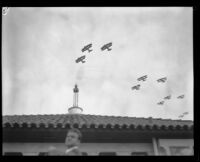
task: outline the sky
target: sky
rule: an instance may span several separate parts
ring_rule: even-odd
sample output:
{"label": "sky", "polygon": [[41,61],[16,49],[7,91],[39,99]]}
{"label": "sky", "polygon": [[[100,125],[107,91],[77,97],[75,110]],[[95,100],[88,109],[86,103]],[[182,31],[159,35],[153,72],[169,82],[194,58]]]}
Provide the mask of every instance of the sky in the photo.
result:
{"label": "sky", "polygon": [[[190,112],[181,119],[189,120],[193,120],[193,21],[192,7],[98,7],[54,7],[50,8],[46,7],[11,7],[6,15],[2,15],[2,72],[3,102],[2,115],[9,115],[36,114],[68,114],[68,108],[73,105],[73,89],[75,84],[78,84],[79,92],[79,101],[78,105],[83,109],[83,114],[140,117],[148,117],[168,119],[179,119],[178,116],[185,112]],[[82,48],[92,42],[92,52],[81,52]],[[102,51],[100,47],[112,41],[111,51],[106,50]],[[84,55],[86,56],[85,63],[76,63],[75,60]],[[147,80],[143,82],[136,79],[144,75],[148,75]],[[167,76],[167,81],[163,83],[158,83],[157,79]],[[130,88],[138,84],[141,84],[140,90],[133,90]],[[171,94],[171,99],[165,100],[163,98]],[[184,94],[186,96],[182,99],[177,99],[177,97]],[[156,104],[161,101],[166,101],[161,105]]]}

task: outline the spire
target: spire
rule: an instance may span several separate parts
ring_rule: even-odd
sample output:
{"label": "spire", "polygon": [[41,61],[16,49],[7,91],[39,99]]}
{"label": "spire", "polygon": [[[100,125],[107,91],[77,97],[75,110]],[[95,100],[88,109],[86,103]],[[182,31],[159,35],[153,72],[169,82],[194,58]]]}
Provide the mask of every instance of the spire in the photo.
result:
{"label": "spire", "polygon": [[74,93],[80,92],[79,91],[77,84],[75,84],[75,88],[73,89],[74,91]]}
{"label": "spire", "polygon": [[77,84],[75,84],[75,86],[73,90],[74,94],[73,101],[73,107],[68,108],[68,112],[71,114],[78,114],[82,113],[83,109],[79,107],[78,106],[78,94],[79,90]]}
{"label": "spire", "polygon": [[75,84],[75,88],[72,90],[74,90],[74,94],[73,105],[74,107],[78,107],[78,94],[79,90],[77,86],[77,84]]}

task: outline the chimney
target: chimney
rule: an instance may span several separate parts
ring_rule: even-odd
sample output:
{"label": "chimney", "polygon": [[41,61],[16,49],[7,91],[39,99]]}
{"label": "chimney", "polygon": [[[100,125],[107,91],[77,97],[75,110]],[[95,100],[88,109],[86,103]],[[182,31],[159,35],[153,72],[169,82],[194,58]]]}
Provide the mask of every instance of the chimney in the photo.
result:
{"label": "chimney", "polygon": [[73,106],[69,108],[68,109],[69,114],[81,114],[83,110],[82,108],[78,107],[78,96],[79,90],[77,84],[75,84],[75,86],[73,90],[74,94],[73,101]]}

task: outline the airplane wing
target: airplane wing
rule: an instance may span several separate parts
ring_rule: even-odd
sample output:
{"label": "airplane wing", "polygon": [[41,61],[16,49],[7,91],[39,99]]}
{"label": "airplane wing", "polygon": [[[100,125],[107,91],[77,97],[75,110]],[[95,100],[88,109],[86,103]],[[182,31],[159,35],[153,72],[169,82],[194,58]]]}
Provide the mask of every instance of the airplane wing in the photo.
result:
{"label": "airplane wing", "polygon": [[138,87],[134,86],[133,88],[132,86],[132,90],[136,89],[137,91]]}
{"label": "airplane wing", "polygon": [[106,44],[103,46],[106,46],[108,48],[112,46],[112,42]]}
{"label": "airplane wing", "polygon": [[162,82],[162,79],[158,79],[157,82]]}
{"label": "airplane wing", "polygon": [[142,80],[145,81],[147,77],[147,75],[140,77],[137,79],[138,81]]}
{"label": "airplane wing", "polygon": [[107,44],[109,47],[112,46],[112,42],[111,42]]}
{"label": "airplane wing", "polygon": [[165,82],[167,80],[166,76],[165,78],[161,78],[156,81],[158,82]]}
{"label": "airplane wing", "polygon": [[132,90],[136,89],[137,91],[139,89],[140,85],[135,85],[137,86],[134,86],[133,85]]}
{"label": "airplane wing", "polygon": [[163,99],[170,99],[171,98],[171,94],[170,96],[167,96]]}
{"label": "airplane wing", "polygon": [[164,103],[164,101],[162,101],[157,104],[159,105],[163,105]]}
{"label": "airplane wing", "polygon": [[176,97],[180,99],[184,98],[184,95],[182,95],[180,96]]}

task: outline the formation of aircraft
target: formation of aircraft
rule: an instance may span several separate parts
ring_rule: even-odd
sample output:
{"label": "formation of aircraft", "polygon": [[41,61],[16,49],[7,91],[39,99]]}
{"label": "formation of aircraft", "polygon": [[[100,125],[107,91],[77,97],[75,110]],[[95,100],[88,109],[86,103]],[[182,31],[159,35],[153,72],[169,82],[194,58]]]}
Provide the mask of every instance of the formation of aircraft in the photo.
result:
{"label": "formation of aircraft", "polygon": [[137,79],[139,81],[146,81],[147,77],[147,75],[145,75]]}
{"label": "formation of aircraft", "polygon": [[165,82],[167,79],[167,77],[163,77],[165,78],[161,78],[156,81],[158,82]]}
{"label": "formation of aircraft", "polygon": [[[109,51],[113,49],[109,48],[112,46],[112,42],[111,42],[109,43],[108,43],[102,46],[101,49],[102,51],[107,49]],[[91,43],[89,44],[83,47],[85,48],[82,49],[82,52],[89,50],[87,51],[90,52],[94,50],[90,49],[92,47],[92,43]]]}
{"label": "formation of aircraft", "polygon": [[75,62],[78,63],[80,62],[85,63],[85,60],[83,60],[87,57],[84,55],[82,56],[78,58],[77,58]]}
{"label": "formation of aircraft", "polygon": [[90,48],[92,47],[92,43],[89,44],[83,47],[85,48],[82,49],[82,53],[83,52],[88,50],[89,54],[92,50]]}
{"label": "formation of aircraft", "polygon": [[[138,81],[142,81],[140,80],[145,81],[147,77],[147,76],[146,74],[145,76],[143,76],[137,79]],[[141,85],[140,84],[136,84],[138,85],[132,87],[132,90],[136,89],[134,90],[139,90]]]}
{"label": "formation of aircraft", "polygon": [[132,87],[132,90],[136,89],[134,90],[139,90],[140,86],[140,84],[137,85]]}
{"label": "formation of aircraft", "polygon": [[101,49],[102,51],[106,49],[109,51],[112,49],[110,47],[112,46],[112,42],[111,42],[109,43],[108,43],[101,47]]}
{"label": "formation of aircraft", "polygon": [[[94,50],[90,49],[92,48],[92,43],[89,44],[83,47],[81,51],[83,52],[88,51],[89,53]],[[112,46],[112,42],[106,44],[102,47],[101,48],[102,51],[107,49],[109,51],[112,49],[110,47]],[[85,56],[86,55],[82,56],[75,60],[77,61],[74,62],[79,63],[80,62],[85,63],[84,58],[85,60]]]}
{"label": "formation of aircraft", "polygon": [[[145,76],[142,76],[138,78],[137,77],[137,81],[146,81],[147,77],[147,75],[143,75]],[[167,78],[168,77],[165,77],[158,79],[157,82],[164,82],[162,83],[166,82]],[[134,90],[139,90],[141,85],[139,84],[137,85],[132,87],[132,90],[136,89]],[[164,97],[164,100],[170,100],[171,99],[171,95],[167,95],[169,96]],[[163,105],[164,103],[164,101],[161,101],[156,104],[160,105]],[[176,98],[180,99],[184,98],[184,95],[181,95]],[[184,115],[187,113],[183,114]]]}
{"label": "formation of aircraft", "polygon": [[[164,97],[165,100],[169,100],[171,97],[171,95]],[[164,101],[162,101],[157,104],[159,105],[163,105],[164,103]]]}
{"label": "formation of aircraft", "polygon": [[171,97],[171,95],[164,97],[164,99],[170,99]]}
{"label": "formation of aircraft", "polygon": [[162,101],[156,104],[160,105],[163,105],[164,103],[164,101]]}
{"label": "formation of aircraft", "polygon": [[184,95],[180,95],[182,96],[179,96],[176,98],[180,99],[184,98]]}
{"label": "formation of aircraft", "polygon": [[[171,95],[164,97],[165,100],[167,100],[171,99]],[[178,96],[177,98],[180,99],[184,98],[184,95],[180,95],[182,96]],[[185,115],[189,112],[185,112],[185,113],[182,114]]]}

